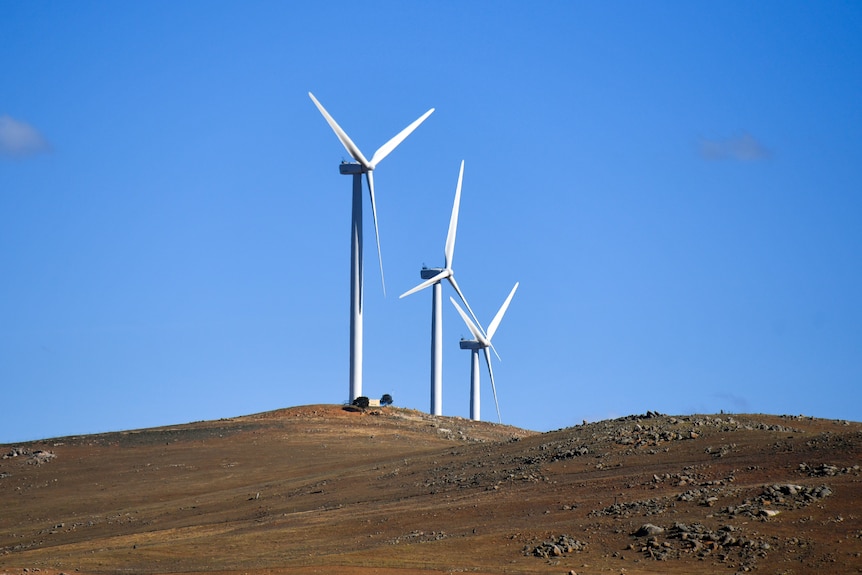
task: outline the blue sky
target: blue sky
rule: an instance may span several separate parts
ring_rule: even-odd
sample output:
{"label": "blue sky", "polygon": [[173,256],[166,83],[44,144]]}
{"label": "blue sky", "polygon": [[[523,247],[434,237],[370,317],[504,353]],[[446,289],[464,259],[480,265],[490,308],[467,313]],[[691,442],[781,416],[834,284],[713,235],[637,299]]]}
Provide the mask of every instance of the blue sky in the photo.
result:
{"label": "blue sky", "polygon": [[[348,396],[348,331],[350,180],[337,172],[346,153],[306,94],[313,92],[367,156],[431,106],[437,111],[377,167],[375,178],[387,296],[382,295],[367,201],[364,393],[374,398],[389,392],[399,406],[429,410],[430,290],[402,300],[396,296],[418,283],[421,265],[440,266],[460,160],[466,161],[454,270],[479,319],[487,324],[516,281],[521,285],[493,341],[503,360],[494,365],[503,422],[540,431],[631,413],[764,412],[862,420],[862,5],[852,2],[557,2],[532,5],[510,2],[241,3],[237,2],[1,2],[0,13],[0,379],[3,402],[0,443],[227,417],[310,403],[341,403]],[[469,354],[457,345],[469,332],[447,300],[444,312],[444,415],[468,415]],[[483,372],[483,417],[494,420],[493,398]]]}

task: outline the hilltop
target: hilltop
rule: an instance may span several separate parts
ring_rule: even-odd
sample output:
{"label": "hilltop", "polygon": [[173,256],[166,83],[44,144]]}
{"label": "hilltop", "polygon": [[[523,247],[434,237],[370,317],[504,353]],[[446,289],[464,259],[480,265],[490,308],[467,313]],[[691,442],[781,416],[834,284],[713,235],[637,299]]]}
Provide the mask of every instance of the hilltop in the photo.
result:
{"label": "hilltop", "polygon": [[396,408],[359,410],[332,405],[313,405],[215,421],[0,446],[0,573],[159,573],[264,574],[322,573],[411,575],[461,572],[529,574],[668,573],[862,573],[862,501],[860,497],[862,424],[798,416],[736,415],[667,416],[653,412],[543,433]]}

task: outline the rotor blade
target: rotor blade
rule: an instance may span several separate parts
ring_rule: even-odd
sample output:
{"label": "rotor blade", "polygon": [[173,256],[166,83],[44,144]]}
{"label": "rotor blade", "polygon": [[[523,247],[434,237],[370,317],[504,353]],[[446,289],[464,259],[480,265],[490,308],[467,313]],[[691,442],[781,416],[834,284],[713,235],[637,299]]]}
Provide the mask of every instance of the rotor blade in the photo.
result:
{"label": "rotor blade", "polygon": [[385,297],[385,282],[383,270],[382,257],[380,246],[380,242],[377,216],[372,172],[369,169],[366,174],[369,189],[373,218],[377,248],[383,291]]}
{"label": "rotor blade", "polygon": [[519,285],[517,281],[513,288],[501,307],[490,324],[487,332],[487,336],[489,340],[492,338],[504,315]]}
{"label": "rotor blade", "polygon": [[461,300],[467,308],[476,324],[482,332],[483,336],[485,336],[484,330],[482,329],[481,324],[474,313],[457,283],[455,279],[454,274],[450,271],[448,278],[447,278]]}
{"label": "rotor blade", "polygon": [[499,361],[503,361],[502,360],[499,354],[493,344],[489,340],[489,347],[493,350],[495,355],[498,359]]}
{"label": "rotor blade", "polygon": [[488,347],[483,348],[483,349],[486,362],[488,369],[491,382],[494,399],[499,423],[502,423],[501,417],[493,373],[491,365],[491,361],[490,356],[488,352]]}
{"label": "rotor blade", "polygon": [[373,154],[371,161],[367,166],[371,170],[390,153],[436,109],[432,108],[408,126],[382,146]]}
{"label": "rotor blade", "polygon": [[483,341],[484,337],[480,330],[467,315],[454,299],[450,295],[450,300],[457,310],[461,316],[471,333],[477,341]]}
{"label": "rotor blade", "polygon": [[424,281],[418,285],[404,293],[399,296],[399,298],[403,298],[407,296],[422,290],[444,279],[449,271],[444,269],[441,272],[429,279]]}
{"label": "rotor blade", "polygon": [[[444,251],[445,257],[445,267],[451,269],[453,260],[460,201],[461,192],[464,169],[464,159],[461,164],[453,207]],[[462,295],[462,300],[466,302]]]}
{"label": "rotor blade", "polygon": [[367,168],[370,168],[369,163],[357,146],[353,142],[346,133],[337,123],[314,96],[310,91],[309,94],[310,97],[337,136],[345,148],[353,158]]}

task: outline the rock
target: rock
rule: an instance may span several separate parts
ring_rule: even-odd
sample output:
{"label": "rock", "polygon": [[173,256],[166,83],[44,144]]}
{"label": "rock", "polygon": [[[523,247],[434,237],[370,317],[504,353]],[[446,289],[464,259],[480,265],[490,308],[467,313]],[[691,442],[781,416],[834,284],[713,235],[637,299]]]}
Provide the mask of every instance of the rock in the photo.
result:
{"label": "rock", "polygon": [[781,490],[785,493],[792,496],[797,496],[798,492],[802,487],[790,484],[781,487]]}
{"label": "rock", "polygon": [[815,495],[820,498],[826,497],[831,495],[832,491],[829,487],[824,485],[815,489]]}
{"label": "rock", "polygon": [[776,516],[781,513],[780,512],[779,510],[771,509],[762,509],[760,513],[764,516],[767,517],[772,517]]}
{"label": "rock", "polygon": [[529,547],[525,548],[525,554],[532,554],[533,556],[545,558],[558,557],[575,552],[583,551],[586,547],[587,543],[576,540],[567,535],[562,535],[555,539],[546,541],[539,545],[531,549]]}
{"label": "rock", "polygon": [[652,536],[664,533],[664,528],[657,526],[653,524],[648,523],[643,525],[636,531],[634,535],[639,537],[648,536]]}
{"label": "rock", "polygon": [[728,546],[732,546],[737,544],[737,540],[733,537],[731,535],[727,534],[721,541],[721,545],[726,547]]}
{"label": "rock", "polygon": [[31,458],[28,462],[30,464],[40,465],[48,462],[54,459],[56,456],[53,452],[47,451],[37,450],[32,453]]}

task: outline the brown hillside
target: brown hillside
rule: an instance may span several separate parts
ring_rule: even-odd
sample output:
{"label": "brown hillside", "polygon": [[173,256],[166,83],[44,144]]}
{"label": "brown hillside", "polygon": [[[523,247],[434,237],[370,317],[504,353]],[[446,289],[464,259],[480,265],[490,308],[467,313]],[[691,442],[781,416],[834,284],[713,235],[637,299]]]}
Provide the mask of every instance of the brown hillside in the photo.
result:
{"label": "brown hillside", "polygon": [[542,433],[395,408],[350,411],[339,406],[317,405],[211,422],[0,446],[0,573],[263,573],[425,574],[444,573],[737,573],[862,573],[861,424],[767,415],[667,416],[652,413]]}

